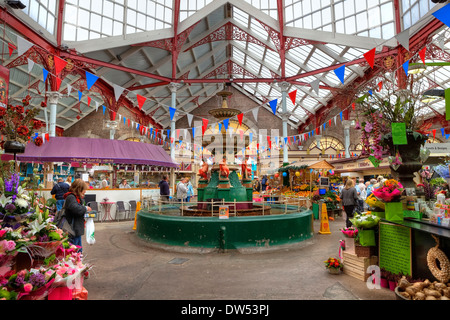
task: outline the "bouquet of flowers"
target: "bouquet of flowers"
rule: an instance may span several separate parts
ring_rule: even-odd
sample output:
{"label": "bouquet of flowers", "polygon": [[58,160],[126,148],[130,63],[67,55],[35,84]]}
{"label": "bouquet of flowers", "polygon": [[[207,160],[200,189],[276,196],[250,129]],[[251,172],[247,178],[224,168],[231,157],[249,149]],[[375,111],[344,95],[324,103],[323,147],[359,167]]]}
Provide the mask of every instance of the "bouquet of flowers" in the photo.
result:
{"label": "bouquet of flowers", "polygon": [[374,227],[377,226],[380,219],[378,216],[370,214],[355,214],[354,218],[350,220],[355,227],[359,229],[369,229]]}
{"label": "bouquet of flowers", "polygon": [[343,265],[339,259],[333,258],[329,258],[328,260],[324,261],[326,269],[336,269],[341,270],[343,267]]}
{"label": "bouquet of flowers", "polygon": [[401,196],[404,189],[401,183],[393,179],[386,179],[388,180],[384,180],[383,184],[379,187],[378,188],[373,190],[372,192],[375,196],[375,197],[384,202],[390,202],[399,201]]}
{"label": "bouquet of flowers", "polygon": [[346,237],[353,238],[358,234],[358,229],[357,229],[354,227],[345,227],[347,228],[340,229],[340,230]]}

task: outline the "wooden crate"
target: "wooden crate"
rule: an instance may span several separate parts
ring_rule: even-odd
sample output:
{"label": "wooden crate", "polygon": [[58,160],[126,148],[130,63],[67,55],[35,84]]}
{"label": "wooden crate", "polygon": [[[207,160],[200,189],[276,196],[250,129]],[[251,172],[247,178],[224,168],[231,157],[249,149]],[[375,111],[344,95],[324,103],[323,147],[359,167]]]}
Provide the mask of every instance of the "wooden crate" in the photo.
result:
{"label": "wooden crate", "polygon": [[367,269],[370,265],[376,265],[378,262],[378,256],[372,256],[368,258],[366,257],[359,257],[355,254],[344,251],[343,254],[343,272],[346,274],[363,281],[366,281],[370,274],[366,273]]}

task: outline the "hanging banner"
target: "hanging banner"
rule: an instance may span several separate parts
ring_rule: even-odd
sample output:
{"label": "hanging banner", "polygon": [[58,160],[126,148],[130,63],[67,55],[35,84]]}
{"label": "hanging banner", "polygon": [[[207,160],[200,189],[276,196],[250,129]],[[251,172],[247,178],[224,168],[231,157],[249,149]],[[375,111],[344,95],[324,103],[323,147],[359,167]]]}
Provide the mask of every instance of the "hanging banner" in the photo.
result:
{"label": "hanging banner", "polygon": [[6,108],[8,103],[8,99],[9,81],[9,76],[10,74],[9,69],[3,66],[0,66],[0,106]]}

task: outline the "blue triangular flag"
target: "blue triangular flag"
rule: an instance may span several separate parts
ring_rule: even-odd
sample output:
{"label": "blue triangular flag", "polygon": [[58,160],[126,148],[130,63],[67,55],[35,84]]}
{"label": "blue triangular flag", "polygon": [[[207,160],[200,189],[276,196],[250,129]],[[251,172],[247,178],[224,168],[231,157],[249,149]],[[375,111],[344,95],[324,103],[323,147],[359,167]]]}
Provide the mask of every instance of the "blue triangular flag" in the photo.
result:
{"label": "blue triangular flag", "polygon": [[445,134],[445,138],[448,139],[450,135],[450,134]]}
{"label": "blue triangular flag", "polygon": [[139,123],[136,124],[136,129],[139,130]]}
{"label": "blue triangular flag", "polygon": [[221,131],[222,123],[220,122],[218,123],[219,131],[220,133]]}
{"label": "blue triangular flag", "polygon": [[326,123],[324,123],[323,126],[324,130],[326,127]]}
{"label": "blue triangular flag", "polygon": [[154,128],[150,128],[150,135],[152,135],[153,129]]}
{"label": "blue triangular flag", "polygon": [[269,103],[272,110],[274,114],[276,114],[277,104],[277,99],[275,99],[269,102]]}
{"label": "blue triangular flag", "polygon": [[192,135],[195,139],[195,127],[192,127]]}
{"label": "blue triangular flag", "polygon": [[284,143],[286,146],[287,143],[287,139],[289,138],[285,137],[284,138]]}
{"label": "blue triangular flag", "polygon": [[173,119],[174,115],[176,111],[176,109],[172,107],[169,107],[170,115],[171,122]]}
{"label": "blue triangular flag", "polygon": [[449,27],[450,27],[450,4],[447,4],[447,5],[438,10],[432,14],[435,18],[439,20]]}
{"label": "blue triangular flag", "polygon": [[445,135],[445,131],[444,128],[441,128],[441,133],[443,137]]}
{"label": "blue triangular flag", "polygon": [[126,123],[126,117],[123,117],[124,126]]}
{"label": "blue triangular flag", "polygon": [[97,80],[98,78],[99,77],[86,71],[85,72],[87,87],[87,89],[90,90],[90,89],[94,84]]}
{"label": "blue triangular flag", "polygon": [[80,101],[82,96],[82,92],[78,91],[78,93],[79,101]]}
{"label": "blue triangular flag", "polygon": [[223,122],[225,129],[228,130],[229,123],[229,119],[224,119]]}
{"label": "blue triangular flag", "polygon": [[167,135],[170,141],[170,129],[167,129]]}
{"label": "blue triangular flag", "polygon": [[48,71],[45,69],[43,69],[43,78],[44,82],[45,82],[48,75]]}
{"label": "blue triangular flag", "polygon": [[334,69],[334,72],[337,77],[338,77],[342,84],[344,84],[345,67],[345,65],[342,65],[341,67]]}
{"label": "blue triangular flag", "polygon": [[343,116],[343,112],[340,112],[339,116],[340,114],[340,119],[342,122]]}
{"label": "blue triangular flag", "polygon": [[368,92],[372,97],[373,92],[374,91],[370,90]]}
{"label": "blue triangular flag", "polygon": [[408,60],[402,64],[402,66],[404,70],[406,75],[408,75],[409,64],[409,60]]}
{"label": "blue triangular flag", "polygon": [[103,105],[102,104],[103,110],[103,114],[105,114],[106,107]]}

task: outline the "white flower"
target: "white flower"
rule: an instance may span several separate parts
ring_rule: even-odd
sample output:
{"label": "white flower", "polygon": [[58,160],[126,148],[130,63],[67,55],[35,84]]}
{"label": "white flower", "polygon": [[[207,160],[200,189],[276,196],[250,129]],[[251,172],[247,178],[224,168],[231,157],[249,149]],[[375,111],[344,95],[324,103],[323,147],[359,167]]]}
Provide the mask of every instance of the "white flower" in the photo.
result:
{"label": "white flower", "polygon": [[23,208],[27,208],[28,206],[28,202],[24,199],[20,198],[16,198],[15,203],[17,206]]}

